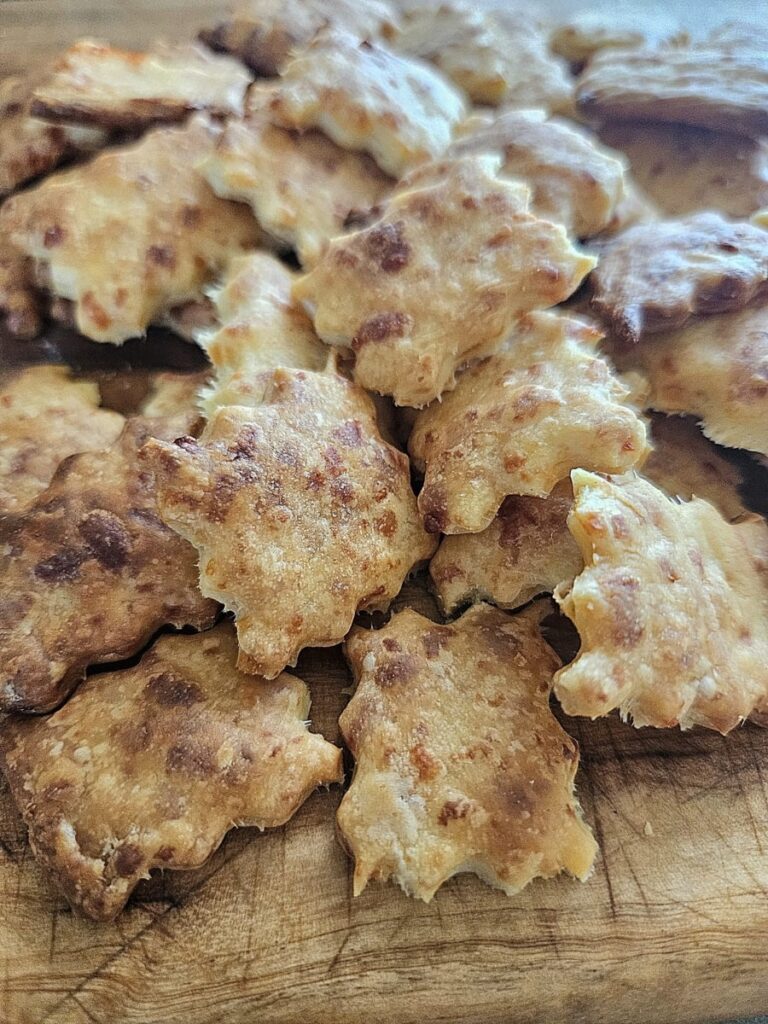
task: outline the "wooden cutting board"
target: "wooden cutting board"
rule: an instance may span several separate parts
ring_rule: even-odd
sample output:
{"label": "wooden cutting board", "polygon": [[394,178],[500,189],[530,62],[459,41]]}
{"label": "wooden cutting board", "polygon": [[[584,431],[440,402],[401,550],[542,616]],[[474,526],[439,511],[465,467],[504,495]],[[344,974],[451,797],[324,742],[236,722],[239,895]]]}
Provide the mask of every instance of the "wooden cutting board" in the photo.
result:
{"label": "wooden cutting board", "polygon": [[[140,887],[126,912],[112,925],[97,925],[75,918],[30,855],[23,828],[6,791],[0,788],[0,1024],[388,1024],[526,1022],[585,1024],[642,1024],[711,1021],[768,1011],[768,791],[768,733],[749,725],[730,737],[630,729],[615,719],[594,723],[571,719],[563,722],[582,745],[579,796],[602,849],[593,877],[585,885],[568,879],[537,883],[510,899],[468,876],[455,877],[428,906],[409,899],[393,886],[374,885],[353,901],[349,864],[334,835],[339,788],[315,794],[287,827],[263,834],[248,829],[231,834],[203,870],[158,877]],[[152,0],[0,0],[0,74],[23,69],[80,34],[102,35],[122,44],[139,43],[161,32],[181,39],[218,4],[197,0],[159,4]],[[297,670],[312,687],[314,726],[334,741],[349,678],[337,651],[305,655]]]}

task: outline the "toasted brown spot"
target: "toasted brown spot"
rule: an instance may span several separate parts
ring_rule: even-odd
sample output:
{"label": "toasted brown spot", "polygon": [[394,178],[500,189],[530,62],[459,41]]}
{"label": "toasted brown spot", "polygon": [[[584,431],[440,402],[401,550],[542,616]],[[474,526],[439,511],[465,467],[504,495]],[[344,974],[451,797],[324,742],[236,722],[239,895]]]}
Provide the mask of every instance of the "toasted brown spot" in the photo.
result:
{"label": "toasted brown spot", "polygon": [[214,774],[217,769],[210,751],[192,741],[187,742],[181,742],[169,748],[166,757],[166,769],[172,773],[176,772],[199,777],[203,777]]}
{"label": "toasted brown spot", "polygon": [[381,342],[390,337],[403,337],[412,322],[411,317],[400,312],[384,312],[366,320],[362,323],[352,341],[352,349],[357,352],[364,344]]}
{"label": "toasted brown spot", "polygon": [[142,863],[143,857],[140,849],[135,844],[127,843],[118,848],[114,857],[114,865],[116,873],[121,877],[129,877],[134,874]]}
{"label": "toasted brown spot", "polygon": [[472,805],[470,801],[465,799],[458,799],[456,800],[449,800],[444,803],[438,817],[438,823],[445,826],[452,820],[461,820],[467,817],[471,810]]}
{"label": "toasted brown spot", "polygon": [[364,443],[364,436],[361,425],[358,420],[350,420],[334,430],[332,436],[338,440],[343,445],[350,448],[358,448]]}
{"label": "toasted brown spot", "polygon": [[453,630],[446,628],[435,628],[425,632],[422,638],[422,644],[428,659],[432,659],[438,656],[441,649],[445,647],[449,642],[451,636],[455,635]]}
{"label": "toasted brown spot", "polygon": [[104,308],[96,299],[92,292],[88,291],[83,296],[81,302],[84,311],[88,317],[96,326],[100,330],[107,330],[110,326],[112,322],[110,317]]}
{"label": "toasted brown spot", "polygon": [[377,667],[374,676],[375,683],[382,688],[387,688],[406,681],[413,677],[417,670],[417,664],[414,658],[409,654],[398,654]]}
{"label": "toasted brown spot", "polygon": [[175,268],[176,264],[176,254],[173,246],[161,246],[151,245],[147,251],[147,261],[155,265],[169,269]]}
{"label": "toasted brown spot", "polygon": [[379,517],[375,519],[374,524],[377,531],[387,538],[391,538],[397,530],[397,517],[393,510],[388,509]]}
{"label": "toasted brown spot", "polygon": [[187,707],[205,700],[204,694],[196,684],[175,676],[168,672],[164,672],[151,678],[145,689],[148,696],[162,706],[169,707]]}
{"label": "toasted brown spot", "polygon": [[613,640],[620,646],[627,648],[635,647],[643,635],[644,630],[639,620],[638,598],[639,580],[621,569],[605,574],[602,585],[614,619]]}
{"label": "toasted brown spot", "polygon": [[417,744],[409,751],[409,758],[412,765],[416,770],[420,780],[427,780],[436,778],[439,774],[443,763],[422,744]]}
{"label": "toasted brown spot", "polygon": [[58,583],[71,581],[79,575],[80,567],[86,559],[85,553],[79,550],[69,548],[56,553],[41,561],[35,566],[34,573],[38,578],[47,582]]}
{"label": "toasted brown spot", "polygon": [[107,510],[96,509],[86,515],[78,525],[78,531],[88,545],[94,556],[104,568],[116,570],[126,566],[132,547],[131,537],[120,518]]}
{"label": "toasted brown spot", "polygon": [[43,238],[43,243],[45,248],[52,248],[58,246],[63,241],[66,236],[65,230],[59,225],[52,225],[45,230]]}
{"label": "toasted brown spot", "polygon": [[402,650],[400,643],[394,638],[385,637],[382,642],[384,648],[389,652],[398,652]]}
{"label": "toasted brown spot", "polygon": [[367,254],[384,272],[398,272],[408,264],[411,250],[403,234],[403,222],[398,222],[394,224],[384,224],[370,230],[365,241]]}

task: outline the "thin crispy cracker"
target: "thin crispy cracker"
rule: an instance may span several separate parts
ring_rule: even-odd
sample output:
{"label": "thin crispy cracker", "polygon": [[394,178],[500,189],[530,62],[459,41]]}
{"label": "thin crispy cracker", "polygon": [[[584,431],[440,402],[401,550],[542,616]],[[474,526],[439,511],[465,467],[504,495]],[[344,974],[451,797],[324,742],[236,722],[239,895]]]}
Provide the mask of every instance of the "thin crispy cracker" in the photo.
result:
{"label": "thin crispy cracker", "polygon": [[37,81],[36,77],[9,77],[0,81],[0,197],[13,191],[20,185],[52,170],[69,156],[99,148],[106,140],[104,133],[93,129],[75,129],[51,124],[32,116],[30,112],[32,93]]}
{"label": "thin crispy cracker", "polygon": [[592,290],[592,308],[605,320],[620,341],[630,344],[638,342],[644,335],[681,327],[695,314],[713,314],[742,308],[754,298],[768,291],[768,234],[752,224],[729,222],[716,213],[699,213],[676,221],[660,221],[636,225],[609,242],[601,250],[599,264],[590,279]]}
{"label": "thin crispy cracker", "polygon": [[252,409],[240,405],[218,409],[198,442],[184,438],[176,444],[149,441],[142,456],[156,474],[160,512],[164,520],[200,551],[200,587],[207,596],[215,596],[235,612],[240,648],[238,668],[273,679],[308,646],[331,646],[343,640],[358,610],[386,609],[414,565],[430,557],[435,545],[423,530],[411,487],[407,457],[383,441],[376,426],[374,405],[360,388],[331,373],[277,369],[265,385],[261,404]]}
{"label": "thin crispy cracker", "polygon": [[428,902],[442,883],[458,872],[469,871],[511,895],[537,877],[552,877],[565,869],[582,880],[589,875],[597,844],[582,817],[573,789],[579,747],[563,730],[549,709],[550,679],[559,662],[538,631],[544,606],[538,605],[514,617],[481,604],[448,626],[437,625],[411,609],[397,613],[381,631],[353,629],[345,650],[357,683],[356,692],[340,719],[342,733],[357,762],[353,782],[337,811],[342,838],[355,860],[353,893],[361,892],[369,880],[394,878],[407,893]]}
{"label": "thin crispy cracker", "polygon": [[452,0],[445,2],[419,6],[407,12],[403,19],[401,31],[395,35],[393,45],[403,52],[431,61],[476,103],[494,105],[507,104],[517,107],[540,107],[551,110],[571,111],[573,107],[573,85],[563,64],[548,50],[546,33],[531,18],[521,18],[513,25],[498,21],[492,13]]}
{"label": "thin crispy cracker", "polygon": [[597,53],[610,49],[633,49],[663,43],[684,43],[687,37],[673,20],[664,18],[659,10],[654,10],[652,19],[639,9],[635,12],[622,10],[604,11],[580,10],[569,16],[568,20],[556,26],[551,34],[549,42],[552,51],[577,67],[581,67]]}
{"label": "thin crispy cracker", "polygon": [[449,149],[450,154],[499,153],[503,159],[500,175],[523,179],[532,191],[531,206],[536,215],[564,224],[569,231],[582,238],[593,236],[609,227],[624,196],[624,164],[620,156],[603,147],[585,129],[558,119],[548,119],[542,110],[506,110],[492,119],[478,118],[471,122]]}
{"label": "thin crispy cracker", "polygon": [[237,648],[233,627],[226,623],[196,636],[165,636],[133,667],[88,679],[66,705],[48,718],[10,720],[0,736],[0,759],[13,795],[28,825],[31,846],[73,908],[96,920],[109,920],[118,914],[139,881],[156,868],[179,870],[199,867],[214,851],[233,826],[276,827],[286,822],[317,786],[342,780],[341,751],[306,728],[311,695],[302,680],[286,674],[271,682],[245,677],[234,668]]}
{"label": "thin crispy cracker", "polygon": [[42,314],[40,300],[34,285],[31,260],[12,245],[4,233],[0,233],[0,322],[10,334],[22,339],[34,338],[42,329]]}
{"label": "thin crispy cracker", "polygon": [[768,57],[764,46],[719,45],[714,41],[706,41],[698,45],[654,47],[632,49],[611,48],[595,55],[577,83],[577,101],[583,113],[605,120],[667,122],[696,126],[757,137],[768,133]]}
{"label": "thin crispy cracker", "polygon": [[572,506],[571,485],[558,486],[548,497],[508,496],[490,525],[480,533],[445,536],[430,564],[430,574],[442,610],[449,616],[464,604],[488,601],[501,607],[513,609],[523,605],[539,594],[553,592],[558,585],[573,578],[583,567],[581,555],[567,528],[567,518]]}
{"label": "thin crispy cracker", "polygon": [[82,39],[70,46],[54,64],[51,75],[34,90],[31,110],[49,121],[62,121],[108,128],[134,130],[154,123],[180,121],[193,111],[205,110],[214,115],[225,116],[242,113],[245,93],[252,78],[237,60],[216,55],[195,44],[171,45],[159,42],[144,52],[125,51],[95,40]]}
{"label": "thin crispy cracker", "polygon": [[108,450],[74,455],[61,464],[48,488],[20,512],[0,519],[0,709],[42,712],[58,705],[77,684],[89,664],[119,660],[137,652],[162,625],[206,627],[215,619],[216,605],[202,597],[197,588],[197,563],[194,549],[165,526],[158,517],[153,476],[138,464],[138,451],[151,435],[172,439],[190,428],[194,418],[187,415],[152,420],[132,417],[120,438]]}
{"label": "thin crispy cracker", "polygon": [[571,473],[576,505],[568,524],[583,553],[586,569],[556,597],[565,613],[574,621],[582,641],[578,658],[557,674],[554,690],[566,713],[597,718],[616,708],[636,726],[689,728],[699,724],[726,734],[766,700],[768,685],[768,525],[759,517],[729,525],[709,502],[696,499],[680,505],[649,482],[638,478],[611,481],[580,470]]}
{"label": "thin crispy cracker", "polygon": [[671,416],[656,413],[651,415],[651,438],[653,447],[640,472],[669,494],[688,500],[695,496],[711,502],[727,520],[732,520],[740,517],[748,511],[739,491],[744,481],[741,471],[725,457],[717,446],[707,439],[691,417]]}
{"label": "thin crispy cracker", "polygon": [[630,393],[595,349],[601,334],[582,321],[540,312],[523,318],[498,352],[470,366],[459,379],[456,389],[418,415],[408,446],[416,467],[426,473],[418,504],[428,530],[452,534],[480,532],[490,524],[506,495],[517,494],[544,497],[575,467],[584,466],[602,472],[622,472],[639,462],[646,452],[645,426],[626,401]]}
{"label": "thin crispy cracker", "polygon": [[620,348],[612,354],[621,369],[640,370],[647,378],[650,386],[647,404],[654,409],[671,414],[688,413],[700,420],[705,435],[719,444],[768,454],[768,306],[758,306],[726,314],[695,319],[680,329],[656,335],[629,350]]}
{"label": "thin crispy cracker", "polygon": [[137,144],[104,152],[86,164],[48,179],[35,188],[11,198],[0,209],[0,229],[23,254],[32,258],[55,296],[74,301],[76,324],[81,333],[94,340],[117,343],[144,333],[148,324],[171,307],[199,296],[202,288],[234,255],[257,245],[264,238],[247,207],[217,198],[194,166],[212,149],[217,131],[200,116],[182,128],[159,128],[149,133]]}
{"label": "thin crispy cracker", "polygon": [[248,119],[230,121],[202,171],[218,196],[248,202],[265,231],[295,251],[304,267],[315,265],[332,237],[343,233],[349,218],[368,212],[391,191],[394,182],[365,154],[346,151],[319,132],[296,133],[274,126],[256,111]]}
{"label": "thin crispy cracker", "polygon": [[325,0],[246,0],[237,5],[227,19],[200,33],[200,38],[213,49],[235,54],[260,75],[270,77],[279,74],[292,52],[309,43],[319,30],[329,25],[345,30],[362,40],[391,34],[399,20],[395,7],[384,0],[333,0],[333,4]]}
{"label": "thin crispy cracker", "polygon": [[293,294],[313,310],[316,331],[326,343],[354,349],[356,356],[354,376],[361,385],[393,397],[398,405],[423,406],[454,384],[456,369],[468,359],[498,347],[519,313],[560,302],[573,292],[595,261],[573,248],[563,228],[528,213],[529,190],[524,185],[496,179],[497,158],[483,154],[427,165],[403,183],[374,225],[333,242],[316,268],[296,283]]}
{"label": "thin crispy cracker", "polygon": [[170,371],[157,372],[152,375],[148,392],[140,406],[139,411],[142,416],[153,418],[158,417],[184,417],[191,421],[195,419],[198,409],[198,398],[200,391],[210,380],[210,370],[203,370],[193,373],[181,373]]}
{"label": "thin crispy cracker", "polygon": [[607,125],[600,134],[604,142],[625,154],[630,162],[632,175],[660,209],[669,216],[679,216],[705,209],[718,211],[729,217],[744,218],[768,203],[768,144],[762,140],[753,140],[727,133],[676,125],[627,123]]}
{"label": "thin crispy cracker", "polygon": [[229,405],[259,404],[271,370],[279,366],[321,371],[328,360],[329,349],[319,341],[307,313],[292,299],[291,288],[296,276],[281,262],[269,254],[257,252],[233,260],[221,286],[213,292],[219,325],[215,331],[199,336],[198,340],[205,349],[215,369],[215,378],[202,394],[202,409],[210,420],[218,408]]}
{"label": "thin crispy cracker", "polygon": [[296,130],[319,129],[344,149],[367,151],[386,173],[398,178],[413,165],[440,156],[450,142],[452,129],[466,114],[466,103],[453,85],[427,64],[398,54],[381,44],[362,41],[346,32],[323,31],[283,69],[281,81],[272,89],[267,105],[270,117],[284,127]]}
{"label": "thin crispy cracker", "polygon": [[46,489],[60,461],[75,453],[109,447],[122,431],[124,419],[120,414],[100,407],[99,388],[94,382],[75,378],[65,366],[37,365],[1,374],[0,379],[0,515],[17,511]]}

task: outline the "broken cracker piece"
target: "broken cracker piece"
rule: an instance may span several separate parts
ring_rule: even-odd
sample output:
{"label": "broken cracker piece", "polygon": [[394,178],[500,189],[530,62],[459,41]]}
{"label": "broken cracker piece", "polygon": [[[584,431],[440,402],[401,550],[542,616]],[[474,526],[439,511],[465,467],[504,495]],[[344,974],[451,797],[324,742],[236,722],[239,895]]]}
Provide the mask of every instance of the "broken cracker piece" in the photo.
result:
{"label": "broken cracker piece", "polygon": [[6,234],[21,253],[32,259],[54,296],[73,301],[77,329],[92,340],[117,343],[143,334],[148,324],[172,307],[199,296],[203,287],[231,258],[265,240],[247,207],[217,198],[193,165],[212,150],[217,131],[201,115],[182,128],[156,128],[135,145],[109,150],[81,166],[47,179],[35,188],[12,197],[0,208],[0,234]]}
{"label": "broken cracker piece", "polygon": [[95,920],[110,920],[120,912],[139,880],[158,868],[177,870],[199,867],[218,847],[227,831],[234,826],[278,827],[287,821],[317,786],[342,780],[341,750],[306,728],[311,696],[303,681],[286,673],[271,683],[243,676],[234,668],[237,646],[232,626],[224,624],[202,635],[161,637],[136,666],[89,678],[65,706],[47,718],[11,719],[0,734],[0,760],[13,796],[27,824],[32,848],[74,909]]}
{"label": "broken cracker piece", "polygon": [[192,111],[203,110],[220,117],[242,114],[244,95],[252,78],[237,60],[216,55],[194,44],[175,45],[157,43],[145,52],[126,51],[92,39],[82,39],[70,46],[54,64],[51,75],[34,90],[31,109],[34,114],[53,122],[62,121],[113,129],[136,130],[158,122],[182,121]]}
{"label": "broken cracker piece", "polygon": [[261,403],[253,408],[235,406],[218,409],[198,442],[184,437],[175,444],[150,440],[142,455],[156,475],[159,506],[164,520],[199,550],[201,591],[234,610],[240,646],[238,668],[273,679],[307,647],[336,645],[345,637],[358,610],[385,610],[414,566],[430,557],[435,545],[422,528],[411,486],[407,457],[383,441],[376,425],[374,404],[360,388],[331,373],[278,369],[266,381]]}
{"label": "broken cracker piece", "polygon": [[559,584],[572,579],[584,567],[581,555],[567,527],[567,518],[572,506],[570,484],[566,481],[546,497],[507,496],[490,525],[480,533],[446,536],[431,561],[429,571],[442,611],[449,616],[464,604],[488,601],[503,608],[513,609],[524,605],[539,594],[552,593]]}
{"label": "broken cracker piece", "polygon": [[210,627],[216,615],[216,604],[201,597],[197,587],[197,563],[194,549],[165,526],[158,517],[154,480],[138,462],[138,451],[151,435],[171,439],[189,430],[196,416],[178,416],[161,419],[131,418],[119,439],[107,450],[73,455],[60,465],[48,488],[18,513],[0,518],[0,709],[39,712],[56,707],[80,681],[88,665],[119,660],[135,654],[163,625]]}
{"label": "broken cracker piece", "polygon": [[581,238],[587,238],[608,228],[624,195],[625,166],[619,154],[610,152],[584,129],[556,118],[548,119],[542,110],[506,110],[492,119],[476,117],[467,122],[461,135],[449,148],[449,155],[476,153],[499,153],[502,158],[500,176],[522,179],[532,189],[531,208],[540,217],[564,224],[568,231]]}
{"label": "broken cracker piece", "polygon": [[572,789],[578,764],[578,748],[549,710],[550,679],[559,662],[539,633],[539,622],[548,605],[537,605],[515,616],[479,604],[448,626],[437,625],[409,608],[396,614],[382,630],[353,629],[345,648],[358,688],[340,719],[341,730],[356,761],[355,775],[336,815],[343,840],[355,860],[353,892],[359,895],[370,879],[393,879],[410,895],[429,901],[440,886],[454,874],[468,870],[511,896],[537,877],[551,877],[564,870],[583,880],[589,875],[597,847]]}
{"label": "broken cracker piece", "polygon": [[162,371],[152,374],[148,392],[139,408],[140,415],[147,417],[184,417],[194,422],[198,408],[198,397],[201,390],[209,381],[211,373],[207,370],[190,373],[182,373],[170,371]]}
{"label": "broken cracker piece", "polygon": [[432,62],[476,103],[493,105],[508,104],[517,107],[537,107],[568,112],[573,109],[573,84],[564,65],[548,51],[545,31],[529,18],[519,18],[513,25],[509,18],[501,22],[490,12],[452,1],[423,5],[408,11],[403,18],[401,31],[395,34],[392,45],[401,51]]}
{"label": "broken cracker piece", "polygon": [[319,132],[296,133],[271,125],[261,114],[255,113],[244,120],[231,120],[202,170],[217,196],[249,203],[263,229],[296,252],[303,266],[310,267],[321,257],[330,239],[343,233],[350,217],[366,214],[390,192],[394,183],[366,154],[345,151]]}
{"label": "broken cracker piece", "polygon": [[744,218],[768,203],[768,143],[722,132],[676,125],[627,123],[606,125],[600,136],[607,145],[624,153],[629,160],[633,177],[666,215],[676,217],[706,209],[718,211],[729,217]]}
{"label": "broken cracker piece", "polygon": [[767,701],[768,677],[768,525],[759,517],[729,525],[710,503],[697,499],[681,505],[647,481],[634,477],[611,481],[579,469],[571,473],[575,499],[569,527],[581,550],[587,568],[556,596],[562,609],[575,624],[581,639],[580,655],[555,677],[555,692],[567,714],[601,717],[616,708],[637,727],[648,725],[661,728],[704,726],[726,734]]}
{"label": "broken cracker piece", "polygon": [[261,401],[274,368],[283,367],[321,371],[327,363],[330,350],[318,339],[308,315],[292,298],[291,289],[296,276],[279,260],[267,253],[257,252],[233,260],[221,286],[212,292],[220,326],[215,331],[199,336],[198,340],[208,355],[215,369],[215,379],[201,392],[201,405],[207,419],[212,419],[217,409],[229,405],[256,405]]}
{"label": "broken cracker piece", "polygon": [[396,8],[384,0],[367,0],[363,5],[356,0],[333,0],[332,5],[325,0],[245,0],[237,5],[228,18],[213,28],[201,31],[200,38],[212,49],[234,54],[261,76],[272,77],[279,74],[293,52],[308,44],[320,29],[330,25],[344,30],[361,40],[390,35],[399,21]]}
{"label": "broken cracker piece", "polygon": [[347,32],[325,31],[317,35],[307,48],[296,55],[283,69],[279,83],[272,88],[266,106],[270,119],[286,128],[296,130],[319,129],[342,148],[368,152],[383,171],[397,178],[415,164],[440,156],[449,144],[452,130],[466,114],[466,105],[460,93],[434,69],[418,60],[401,56],[381,44],[360,40]]}
{"label": "broken cracker piece", "polygon": [[641,371],[650,384],[647,406],[671,414],[687,413],[700,420],[704,434],[721,445],[746,449],[768,455],[768,306],[757,306],[731,313],[694,319],[678,330],[658,334],[629,349],[620,347],[611,353],[620,369]]}
{"label": "broken cracker piece", "polygon": [[694,496],[711,502],[728,521],[742,516],[748,511],[740,494],[743,477],[741,471],[721,453],[717,446],[707,439],[692,418],[654,413],[650,416],[652,449],[641,470],[642,475],[650,479],[670,495],[689,500]]}
{"label": "broken cracker piece", "polygon": [[456,370],[464,361],[497,348],[521,312],[555,304],[572,294],[595,260],[572,247],[563,228],[528,213],[529,191],[524,185],[495,178],[498,158],[482,154],[426,165],[404,182],[385,207],[381,218],[370,227],[333,241],[318,265],[294,285],[294,296],[312,311],[316,331],[326,343],[352,349],[356,356],[354,378],[365,387],[393,397],[398,405],[424,406],[454,384]]}
{"label": "broken cracker piece", "polygon": [[0,232],[0,325],[4,326],[10,334],[17,338],[27,340],[35,337],[41,332],[43,320],[40,301],[33,280],[32,261],[13,246],[4,234]]}
{"label": "broken cracker piece", "polygon": [[418,504],[429,532],[454,534],[479,532],[489,526],[506,495],[515,494],[544,497],[576,466],[617,474],[634,466],[647,452],[645,425],[626,402],[630,393],[603,358],[594,353],[601,334],[581,320],[539,312],[521,319],[498,352],[469,366],[460,377],[456,389],[418,414],[408,446],[416,467],[426,473]]}
{"label": "broken cracker piece", "polygon": [[18,511],[48,486],[60,462],[72,454],[109,447],[119,435],[125,422],[120,414],[100,407],[99,388],[94,382],[74,378],[68,367],[52,365],[33,365],[0,375],[0,515]]}
{"label": "broken cracker piece", "polygon": [[591,306],[606,322],[619,340],[627,344],[637,343],[644,335],[681,327],[695,314],[713,314],[738,309],[768,291],[768,234],[752,224],[729,222],[716,213],[699,213],[680,220],[651,222],[632,227],[602,247],[599,262],[590,279],[592,290]]}
{"label": "broken cracker piece", "polygon": [[638,48],[611,48],[595,55],[578,81],[576,94],[579,107],[586,115],[606,121],[668,122],[701,127],[754,137],[768,134],[768,57],[764,46],[727,45],[710,40],[697,45]]}
{"label": "broken cracker piece", "polygon": [[667,43],[681,44],[687,41],[687,36],[673,20],[665,18],[660,11],[654,10],[652,20],[639,10],[633,13],[625,10],[597,11],[589,10],[576,12],[566,21],[555,28],[550,37],[550,48],[574,66],[581,67],[597,53],[610,49],[631,49]]}

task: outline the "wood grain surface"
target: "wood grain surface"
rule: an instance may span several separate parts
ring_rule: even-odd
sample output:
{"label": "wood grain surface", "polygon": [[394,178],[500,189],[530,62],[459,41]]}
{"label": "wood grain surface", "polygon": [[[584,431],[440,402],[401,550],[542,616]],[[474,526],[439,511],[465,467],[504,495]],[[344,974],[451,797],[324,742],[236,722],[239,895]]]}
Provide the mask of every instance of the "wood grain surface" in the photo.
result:
{"label": "wood grain surface", "polygon": [[[545,1024],[643,1024],[714,1021],[768,1011],[768,732],[748,725],[727,739],[708,733],[636,731],[612,718],[596,723],[562,719],[583,750],[578,792],[602,850],[593,877],[584,885],[568,879],[535,883],[517,898],[508,898],[469,876],[455,877],[428,906],[409,899],[393,886],[372,885],[353,901],[349,863],[336,840],[333,820],[341,790],[317,792],[287,826],[262,835],[251,829],[231,833],[204,869],[155,877],[140,887],[126,912],[112,925],[96,925],[74,917],[30,855],[23,827],[5,789],[0,788],[0,1024],[304,1024],[388,1024],[526,1022]],[[160,33],[182,39],[222,4],[203,2],[0,0],[0,71],[19,71],[83,33],[136,45]],[[312,688],[314,726],[335,741],[349,677],[337,651],[319,651],[304,655],[297,670]]]}

